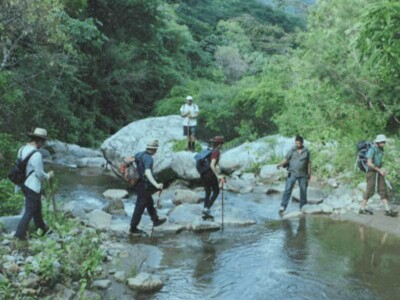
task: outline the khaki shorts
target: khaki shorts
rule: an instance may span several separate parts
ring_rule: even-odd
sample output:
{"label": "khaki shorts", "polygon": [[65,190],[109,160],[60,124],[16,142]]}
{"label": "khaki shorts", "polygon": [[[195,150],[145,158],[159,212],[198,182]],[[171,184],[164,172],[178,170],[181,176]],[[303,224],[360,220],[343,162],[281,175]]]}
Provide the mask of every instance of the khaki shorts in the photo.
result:
{"label": "khaki shorts", "polygon": [[365,193],[364,194],[364,199],[368,200],[371,197],[375,194],[376,188],[376,182],[377,184],[377,189],[379,196],[380,194],[381,199],[388,199],[388,196],[387,189],[384,177],[382,176],[377,172],[373,171],[370,171],[366,173],[367,188]]}

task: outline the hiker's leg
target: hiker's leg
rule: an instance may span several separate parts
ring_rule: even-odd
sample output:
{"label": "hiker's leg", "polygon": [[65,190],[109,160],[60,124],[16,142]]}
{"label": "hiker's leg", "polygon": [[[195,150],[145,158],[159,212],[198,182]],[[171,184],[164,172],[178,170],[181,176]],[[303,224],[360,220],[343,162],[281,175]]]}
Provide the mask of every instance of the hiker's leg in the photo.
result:
{"label": "hiker's leg", "polygon": [[15,237],[21,239],[25,239],[26,237],[30,221],[33,218],[35,206],[35,196],[40,195],[36,193],[24,186],[22,186],[22,190],[25,196],[25,210],[23,215],[18,225],[15,235]]}
{"label": "hiker's leg", "polygon": [[187,150],[190,150],[190,141],[189,126],[183,126],[183,135],[187,137]]}
{"label": "hiker's leg", "polygon": [[214,173],[213,172],[211,179],[212,196],[211,196],[210,200],[209,204],[210,203],[208,208],[212,208],[211,207],[217,198],[219,194],[220,188],[219,190],[219,185],[218,178],[216,177]]}
{"label": "hiker's leg", "polygon": [[390,209],[388,202],[388,196],[386,183],[384,177],[379,174],[378,173],[378,178],[377,187],[378,193],[380,196],[384,205],[384,207],[385,211],[391,210]]}
{"label": "hiker's leg", "polygon": [[33,214],[33,220],[35,225],[37,229],[40,228],[43,232],[43,234],[47,232],[48,229],[43,219],[42,213],[42,209],[41,194],[35,206],[35,208]]}
{"label": "hiker's leg", "polygon": [[158,219],[157,211],[154,205],[154,200],[152,196],[150,195],[148,195],[146,202],[146,208],[152,221],[154,221]]}
{"label": "hiker's leg", "polygon": [[193,148],[191,148],[194,152],[195,150],[195,138],[196,130],[196,126],[191,126],[191,147]]}
{"label": "hiker's leg", "polygon": [[142,214],[143,214],[144,210],[146,207],[146,197],[145,184],[143,183],[139,183],[137,187],[137,199],[131,221],[130,227],[130,231],[132,231],[136,229],[140,222]]}
{"label": "hiker's leg", "polygon": [[367,187],[365,192],[363,196],[363,199],[361,204],[361,208],[362,210],[365,209],[367,202],[370,197],[372,197],[375,192],[375,187],[376,175],[377,173],[373,171],[370,171],[366,173],[366,179]]}
{"label": "hiker's leg", "polygon": [[283,195],[282,197],[281,208],[282,206],[285,210],[289,202],[292,192],[294,186],[296,181],[296,177],[292,176],[291,176],[287,178],[285,186],[285,190]]}
{"label": "hiker's leg", "polygon": [[204,208],[209,208],[210,206],[210,198],[212,186],[212,183],[209,177],[210,177],[209,171],[206,171],[205,173],[201,175],[202,180],[204,184],[205,192],[204,204]]}
{"label": "hiker's leg", "polygon": [[307,176],[302,177],[298,178],[299,185],[300,191],[300,209],[305,205],[307,204],[307,193],[308,181]]}

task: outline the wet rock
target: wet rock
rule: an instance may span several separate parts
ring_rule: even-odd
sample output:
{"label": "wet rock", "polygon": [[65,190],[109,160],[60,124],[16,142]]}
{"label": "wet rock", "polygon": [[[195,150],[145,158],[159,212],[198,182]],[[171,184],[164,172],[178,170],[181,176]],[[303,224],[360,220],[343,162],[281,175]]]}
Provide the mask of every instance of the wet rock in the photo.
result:
{"label": "wet rock", "polygon": [[163,286],[163,283],[158,276],[153,275],[146,273],[141,273],[136,276],[136,277],[128,279],[128,287],[141,292],[153,292],[161,290]]}
{"label": "wet rock", "polygon": [[93,281],[93,282],[91,286],[94,288],[103,289],[108,289],[111,285],[111,281],[109,280],[97,280]]}
{"label": "wet rock", "polygon": [[303,214],[303,212],[301,211],[292,211],[294,212],[284,213],[283,218],[284,219],[297,218],[302,216]]}
{"label": "wet rock", "polygon": [[109,214],[101,210],[97,209],[86,215],[88,220],[88,224],[96,228],[101,229],[105,229],[110,227],[111,223],[112,216]]}
{"label": "wet rock", "polygon": [[[154,233],[157,234],[178,234],[188,229],[188,226],[180,224],[163,223],[165,224],[162,225],[157,227],[154,227]],[[146,227],[146,230],[150,232],[151,232],[153,226],[151,224]]]}
{"label": "wet rock", "polygon": [[108,205],[105,209],[106,212],[113,215],[120,215],[125,216],[126,214],[124,204],[122,200],[120,199],[112,199],[114,200],[110,200]]}
{"label": "wet rock", "polygon": [[130,195],[129,194],[126,190],[120,189],[110,189],[106,191],[103,194],[104,197],[110,200],[118,200],[126,198]]}
{"label": "wet rock", "polygon": [[245,219],[232,216],[228,216],[224,217],[224,223],[225,225],[234,226],[246,226],[253,225],[257,223],[256,220],[249,219]]}
{"label": "wet rock", "polygon": [[[324,194],[322,190],[315,188],[309,187],[307,190],[307,203],[310,204],[318,204],[322,202],[324,198]],[[296,188],[293,192],[292,196],[294,201],[300,201],[300,189],[298,188]]]}
{"label": "wet rock", "polygon": [[183,203],[195,204],[200,202],[201,200],[199,194],[194,192],[190,190],[186,190],[179,189],[174,192],[174,199],[173,197],[172,201],[175,205],[179,205]]}
{"label": "wet rock", "polygon": [[2,226],[0,226],[4,228],[6,232],[9,232],[16,231],[18,225],[22,217],[23,216],[20,215],[16,216],[8,216],[0,217],[0,224],[1,222]]}
{"label": "wet rock", "polygon": [[196,232],[211,231],[215,231],[220,230],[220,224],[210,221],[197,220],[192,223],[192,230]]}
{"label": "wet rock", "polygon": [[188,226],[189,229],[193,221],[194,220],[198,218],[202,215],[202,209],[201,205],[191,204],[189,204],[185,203],[174,208],[170,214],[169,215],[169,222]]}
{"label": "wet rock", "polygon": [[303,206],[302,211],[307,214],[330,214],[333,212],[333,208],[330,206],[324,203],[320,203],[322,204],[315,205],[311,205],[307,204],[308,205]]}
{"label": "wet rock", "polygon": [[115,272],[114,277],[117,282],[125,282],[126,280],[126,275],[125,271],[117,271],[119,272]]}

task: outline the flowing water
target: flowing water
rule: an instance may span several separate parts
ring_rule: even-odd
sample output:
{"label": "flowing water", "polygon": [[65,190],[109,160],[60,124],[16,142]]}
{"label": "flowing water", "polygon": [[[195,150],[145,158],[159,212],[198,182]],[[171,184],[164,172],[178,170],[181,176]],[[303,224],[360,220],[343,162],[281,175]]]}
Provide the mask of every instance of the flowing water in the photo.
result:
{"label": "flowing water", "polygon": [[[281,220],[276,211],[279,206],[279,199],[271,199],[264,195],[239,195],[227,193],[226,205],[257,205],[265,213],[265,217],[255,225],[246,227],[226,227],[224,231],[197,234],[189,232],[157,238],[146,238],[133,242],[127,239],[127,243],[140,243],[154,245],[160,248],[163,254],[157,274],[163,275],[165,285],[160,292],[152,294],[135,294],[127,289],[120,292],[118,299],[308,299],[400,299],[400,239],[366,227],[347,222],[338,222],[326,217],[314,217],[310,216],[289,220]],[[120,183],[95,171],[72,170],[61,175],[59,181],[61,188],[58,196],[73,200],[80,199],[91,199],[104,203],[101,193],[107,189],[121,187]],[[291,204],[294,209],[298,205]]]}

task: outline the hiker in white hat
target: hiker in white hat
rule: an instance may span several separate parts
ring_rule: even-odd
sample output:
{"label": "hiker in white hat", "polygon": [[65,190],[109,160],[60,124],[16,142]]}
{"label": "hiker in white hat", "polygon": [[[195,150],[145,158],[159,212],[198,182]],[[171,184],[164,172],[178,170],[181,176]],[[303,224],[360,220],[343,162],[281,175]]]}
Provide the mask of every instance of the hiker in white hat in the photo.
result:
{"label": "hiker in white hat", "polygon": [[187,138],[187,144],[188,142],[187,150],[190,151],[195,151],[195,137],[197,122],[197,118],[199,114],[199,107],[195,104],[193,102],[193,97],[191,96],[187,96],[186,99],[186,104],[182,105],[180,109],[181,117],[184,118],[183,121],[183,135],[188,137]]}
{"label": "hiker in white hat", "polygon": [[384,147],[387,139],[385,135],[381,134],[376,136],[374,141],[374,145],[371,146],[366,155],[367,159],[367,164],[368,168],[366,174],[367,188],[363,198],[359,212],[361,214],[371,215],[374,213],[366,208],[366,205],[369,198],[373,196],[376,190],[377,189],[380,196],[384,205],[385,215],[393,217],[397,216],[397,212],[393,211],[388,204],[388,196],[386,184],[385,179],[385,171],[382,169],[384,152]]}
{"label": "hiker in white hat", "polygon": [[21,239],[26,239],[29,224],[32,218],[33,219],[35,226],[41,229],[43,234],[47,232],[48,228],[45,223],[42,216],[41,205],[42,187],[41,182],[45,180],[49,180],[54,177],[54,172],[50,170],[47,174],[44,170],[44,165],[42,155],[38,150],[43,146],[48,138],[46,129],[40,128],[35,128],[32,133],[26,133],[30,138],[29,142],[18,150],[18,157],[22,159],[28,158],[26,169],[26,179],[21,187],[25,197],[25,211],[18,225],[15,235],[16,238]]}
{"label": "hiker in white hat", "polygon": [[140,177],[136,185],[137,199],[131,221],[129,233],[135,235],[147,235],[144,231],[137,228],[140,222],[144,210],[147,209],[154,226],[159,226],[166,222],[166,218],[159,218],[156,208],[154,206],[154,201],[151,195],[156,191],[162,191],[163,187],[163,183],[158,183],[154,177],[153,172],[153,157],[157,151],[159,146],[159,140],[152,139],[148,141],[145,151],[135,154],[135,158],[139,171]]}

